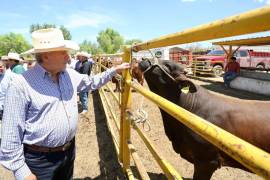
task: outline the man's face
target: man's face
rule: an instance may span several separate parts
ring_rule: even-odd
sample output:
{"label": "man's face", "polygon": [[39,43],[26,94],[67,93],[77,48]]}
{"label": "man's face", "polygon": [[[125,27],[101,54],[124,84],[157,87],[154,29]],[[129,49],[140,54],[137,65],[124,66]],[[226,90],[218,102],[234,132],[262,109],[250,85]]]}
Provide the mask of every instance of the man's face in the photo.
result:
{"label": "man's face", "polygon": [[69,60],[69,55],[67,51],[56,51],[54,52],[47,52],[42,54],[42,65],[43,65],[48,69],[46,70],[56,72],[60,72],[66,69],[66,64],[67,64]]}
{"label": "man's face", "polygon": [[15,64],[17,62],[15,60],[9,59],[8,61],[8,65],[11,66]]}
{"label": "man's face", "polygon": [[77,58],[79,61],[82,61],[82,56],[78,55]]}
{"label": "man's face", "polygon": [[3,64],[5,67],[9,67],[10,65],[8,60],[3,60]]}
{"label": "man's face", "polygon": [[4,63],[0,61],[0,74],[3,74],[5,70]]}

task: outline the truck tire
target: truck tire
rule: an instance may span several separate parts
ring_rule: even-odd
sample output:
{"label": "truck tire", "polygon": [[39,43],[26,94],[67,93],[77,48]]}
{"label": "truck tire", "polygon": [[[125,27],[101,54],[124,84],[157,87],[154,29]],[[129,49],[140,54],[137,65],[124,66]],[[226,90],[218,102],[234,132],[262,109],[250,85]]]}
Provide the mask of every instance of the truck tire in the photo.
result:
{"label": "truck tire", "polygon": [[212,70],[213,71],[213,75],[216,77],[219,77],[224,73],[223,68],[221,65],[215,65]]}
{"label": "truck tire", "polygon": [[256,66],[256,68],[263,69],[265,68],[264,65],[260,64]]}
{"label": "truck tire", "polygon": [[262,70],[266,69],[265,68],[265,65],[263,64],[259,64],[255,67],[260,70],[255,70],[258,72],[267,72]]}

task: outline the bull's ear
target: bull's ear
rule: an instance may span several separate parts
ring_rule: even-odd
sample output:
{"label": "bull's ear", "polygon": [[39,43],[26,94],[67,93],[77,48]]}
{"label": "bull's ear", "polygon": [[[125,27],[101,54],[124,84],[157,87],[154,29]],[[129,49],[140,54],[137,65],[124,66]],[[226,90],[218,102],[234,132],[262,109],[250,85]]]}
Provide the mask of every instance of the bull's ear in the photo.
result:
{"label": "bull's ear", "polygon": [[194,83],[189,80],[183,75],[179,76],[181,77],[176,78],[176,80],[179,86],[180,90],[184,93],[189,93],[187,92],[193,93],[197,92],[197,89]]}
{"label": "bull's ear", "polygon": [[192,82],[188,80],[185,80],[179,83],[179,87],[180,87],[182,92],[186,93],[191,92],[189,93],[193,93],[197,92],[197,89],[193,82]]}

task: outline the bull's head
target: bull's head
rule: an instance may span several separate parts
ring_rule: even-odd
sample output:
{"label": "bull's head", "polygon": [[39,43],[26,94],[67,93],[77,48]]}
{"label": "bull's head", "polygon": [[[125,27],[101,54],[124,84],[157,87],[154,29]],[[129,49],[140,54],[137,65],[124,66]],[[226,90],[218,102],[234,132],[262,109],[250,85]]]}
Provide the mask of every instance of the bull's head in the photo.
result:
{"label": "bull's head", "polygon": [[186,72],[187,74],[186,68],[181,64],[172,61],[164,60],[157,61],[155,62],[151,60],[144,60],[139,63],[139,69],[143,72],[146,79],[149,84],[148,80],[149,81],[153,81],[157,84],[162,84],[168,87],[169,88],[172,86],[176,86],[181,92],[182,88],[190,87],[189,88],[189,93],[193,93],[197,91],[196,87],[193,82],[191,82],[186,76]]}

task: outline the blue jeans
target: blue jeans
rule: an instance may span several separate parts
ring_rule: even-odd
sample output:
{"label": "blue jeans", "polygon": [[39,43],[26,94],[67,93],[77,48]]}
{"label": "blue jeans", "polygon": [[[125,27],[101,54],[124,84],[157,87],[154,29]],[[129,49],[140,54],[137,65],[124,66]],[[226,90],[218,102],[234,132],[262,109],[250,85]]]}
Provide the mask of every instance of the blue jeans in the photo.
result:
{"label": "blue jeans", "polygon": [[81,92],[79,93],[80,101],[82,105],[83,110],[88,110],[88,92]]}
{"label": "blue jeans", "polygon": [[24,148],[24,151],[25,161],[28,166],[33,174],[37,177],[38,180],[72,180],[73,178],[73,174],[75,155],[75,142],[73,142],[70,148],[64,152],[38,152],[30,150],[31,149]]}
{"label": "blue jeans", "polygon": [[1,139],[2,131],[1,133],[2,124],[2,120],[3,110],[0,110],[0,146],[1,144]]}
{"label": "blue jeans", "polygon": [[0,110],[0,122],[2,120],[3,114],[3,110]]}
{"label": "blue jeans", "polygon": [[228,87],[230,86],[230,82],[235,78],[236,78],[237,74],[238,73],[232,72],[226,72],[223,77],[225,86]]}

